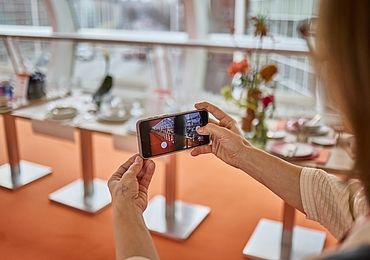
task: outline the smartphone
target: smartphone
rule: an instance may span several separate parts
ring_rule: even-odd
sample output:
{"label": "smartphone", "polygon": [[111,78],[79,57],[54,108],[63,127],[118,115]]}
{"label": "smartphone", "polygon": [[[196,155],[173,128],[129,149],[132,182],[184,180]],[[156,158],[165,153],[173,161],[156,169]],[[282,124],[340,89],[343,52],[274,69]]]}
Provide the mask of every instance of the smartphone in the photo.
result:
{"label": "smartphone", "polygon": [[195,110],[192,111],[155,117],[139,120],[136,125],[137,130],[140,155],[144,158],[154,157],[193,148],[197,146],[209,144],[209,135],[199,135],[196,130],[201,126],[205,126],[208,122],[208,112],[205,110]]}

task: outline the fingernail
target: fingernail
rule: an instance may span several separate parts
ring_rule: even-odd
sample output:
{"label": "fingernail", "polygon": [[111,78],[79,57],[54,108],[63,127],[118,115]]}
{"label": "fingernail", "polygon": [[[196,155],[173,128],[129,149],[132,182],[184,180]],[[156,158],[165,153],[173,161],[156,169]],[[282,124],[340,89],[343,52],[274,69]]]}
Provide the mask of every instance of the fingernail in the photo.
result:
{"label": "fingernail", "polygon": [[140,156],[137,156],[135,160],[135,163],[138,163],[142,160]]}
{"label": "fingernail", "polygon": [[203,127],[199,127],[197,130],[198,133],[203,133],[204,131]]}

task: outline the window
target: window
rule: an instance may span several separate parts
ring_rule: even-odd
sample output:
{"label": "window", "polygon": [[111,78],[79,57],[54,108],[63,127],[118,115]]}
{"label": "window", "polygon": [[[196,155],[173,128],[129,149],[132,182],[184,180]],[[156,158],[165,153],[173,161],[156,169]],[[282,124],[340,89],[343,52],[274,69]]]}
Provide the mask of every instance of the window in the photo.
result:
{"label": "window", "polygon": [[[44,4],[42,0],[14,0],[10,1],[4,0],[0,0],[0,26],[18,26],[25,28],[24,26],[42,27],[50,25]],[[25,67],[31,72],[35,70],[46,70],[50,57],[50,43],[47,42],[15,40],[14,43],[21,56]],[[12,68],[4,42],[0,42],[0,72],[2,80],[9,80],[14,72],[13,68]]]}
{"label": "window", "polygon": [[[267,15],[271,35],[277,37],[277,36],[293,38],[298,38],[297,29],[298,21],[309,18],[316,14],[317,6],[317,0],[308,0],[304,1],[294,0],[250,0],[250,15],[254,16],[258,14]],[[308,57],[293,57],[277,55],[270,55],[269,59],[277,64],[280,72],[278,85],[280,89],[300,95],[311,97],[314,95],[314,87],[315,81],[309,79],[314,77]]]}
{"label": "window", "polygon": [[231,33],[234,28],[234,21],[235,17],[234,13],[235,7],[235,1],[233,0],[224,0],[222,1],[210,1],[210,9],[209,13],[210,19],[209,23],[210,25],[209,32],[212,33],[227,33],[227,34]]}
{"label": "window", "polygon": [[[124,91],[132,96],[138,96],[150,88],[171,86],[179,82],[179,69],[175,66],[183,51],[166,48],[158,48],[148,47],[95,45],[87,43],[81,43],[76,46],[75,56],[74,77],[81,85],[83,89],[91,91],[97,88],[104,76],[105,63],[103,53],[109,50],[110,64],[109,72],[114,78],[115,91]],[[106,33],[116,35],[124,34],[147,35],[148,31],[155,34],[172,32],[176,33],[184,31],[184,6],[181,0],[142,0],[138,1],[128,0],[113,1],[107,0],[68,0],[75,22],[80,32]],[[164,79],[168,74],[171,78]]]}
{"label": "window", "polygon": [[[166,38],[185,39],[189,37],[206,39],[216,39],[220,44],[232,41],[238,37],[242,40],[252,38],[253,29],[247,18],[259,14],[266,15],[270,28],[270,33],[273,37],[273,44],[298,41],[296,28],[299,21],[312,16],[316,13],[317,0],[250,0],[248,7],[245,0],[212,0],[207,1],[169,0],[65,0],[66,9],[70,9],[73,18],[66,17],[75,24],[76,34],[86,35],[91,34],[101,37],[113,37],[118,35],[153,36]],[[104,51],[109,50],[109,72],[114,78],[114,89],[139,96],[151,87],[171,87],[179,93],[198,93],[200,89],[204,95],[212,94],[219,97],[220,89],[231,80],[226,72],[228,65],[236,55],[230,52],[153,46],[133,46],[84,43],[74,43],[72,76],[76,82],[85,89],[92,91],[98,87],[105,74]],[[313,97],[315,84],[314,73],[307,57],[270,54],[263,56],[263,61],[276,63],[280,72],[277,78],[279,91],[305,97]],[[20,0],[10,1],[0,0],[0,25],[32,26],[36,28],[50,25],[43,0]],[[38,66],[46,69],[58,62],[50,62],[54,55],[55,48],[51,48],[52,43],[43,43],[36,41],[20,41],[20,49],[27,64],[34,68]],[[0,70],[5,71],[7,61],[5,48],[0,45]],[[196,3],[196,11],[186,14],[189,2]],[[185,28],[189,24],[187,19],[193,19],[196,28]],[[189,65],[188,61],[194,59],[195,68]],[[185,73],[189,68],[194,70],[193,74]],[[235,37],[231,33],[235,30],[239,34]],[[201,85],[201,88],[193,88],[194,85]],[[191,15],[200,17],[186,17]],[[197,84],[191,83],[198,80]]]}
{"label": "window", "polygon": [[150,30],[157,31],[184,31],[184,9],[182,1],[174,0],[137,0],[139,1],[127,0],[112,1],[106,0],[68,0],[73,10],[74,18],[76,25],[80,28],[94,28],[107,29],[130,30],[141,30],[146,31]]}
{"label": "window", "polygon": [[0,25],[19,25],[48,26],[49,24],[47,13],[45,9],[43,4],[43,0],[11,0],[13,1],[5,0],[0,0]]}

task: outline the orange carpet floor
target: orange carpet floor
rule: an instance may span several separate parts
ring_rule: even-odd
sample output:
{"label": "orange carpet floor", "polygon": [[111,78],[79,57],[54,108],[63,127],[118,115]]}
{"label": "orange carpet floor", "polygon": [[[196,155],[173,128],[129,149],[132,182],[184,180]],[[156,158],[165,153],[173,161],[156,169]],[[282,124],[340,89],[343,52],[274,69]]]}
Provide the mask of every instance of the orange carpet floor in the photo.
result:
{"label": "orange carpet floor", "polygon": [[[15,191],[11,191],[0,188],[0,259],[51,259],[55,260],[60,259],[115,259],[112,226],[112,208],[108,207],[97,215],[89,215],[48,201],[48,194],[76,179],[80,176],[80,166],[77,134],[75,143],[63,141],[46,136],[34,134],[28,121],[18,119],[17,121],[21,158],[52,167],[53,174]],[[243,259],[242,250],[252,233],[260,218],[281,219],[283,202],[274,194],[245,174],[226,165],[212,156],[193,158],[187,153],[183,153],[179,156],[178,197],[184,201],[211,206],[211,213],[191,237],[183,242],[177,242],[153,235],[154,240],[162,259]],[[107,179],[114,170],[131,155],[131,154],[113,150],[112,139],[108,136],[98,134],[94,136],[94,149],[96,176]],[[157,160],[157,170],[150,189],[150,197],[163,192],[163,164]],[[0,164],[7,162],[2,121],[0,120]],[[296,221],[298,225],[324,230],[320,225],[308,220],[299,212]],[[326,247],[334,246],[336,242],[332,235],[328,235]]]}

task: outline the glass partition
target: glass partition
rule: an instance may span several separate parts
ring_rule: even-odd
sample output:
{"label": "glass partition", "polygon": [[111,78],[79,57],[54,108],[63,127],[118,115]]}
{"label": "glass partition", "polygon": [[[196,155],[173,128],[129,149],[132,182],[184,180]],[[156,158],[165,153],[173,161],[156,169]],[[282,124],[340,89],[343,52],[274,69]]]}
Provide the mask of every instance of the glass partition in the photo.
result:
{"label": "glass partition", "polygon": [[114,80],[114,87],[124,90],[132,90],[138,93],[141,93],[147,89],[149,84],[153,82],[154,75],[153,75],[151,63],[151,49],[140,47],[113,45],[96,45],[85,43],[81,43],[76,46],[75,59],[75,64],[73,74],[74,78],[80,82],[82,88],[90,92],[96,90],[106,74],[108,74],[112,76]]}

